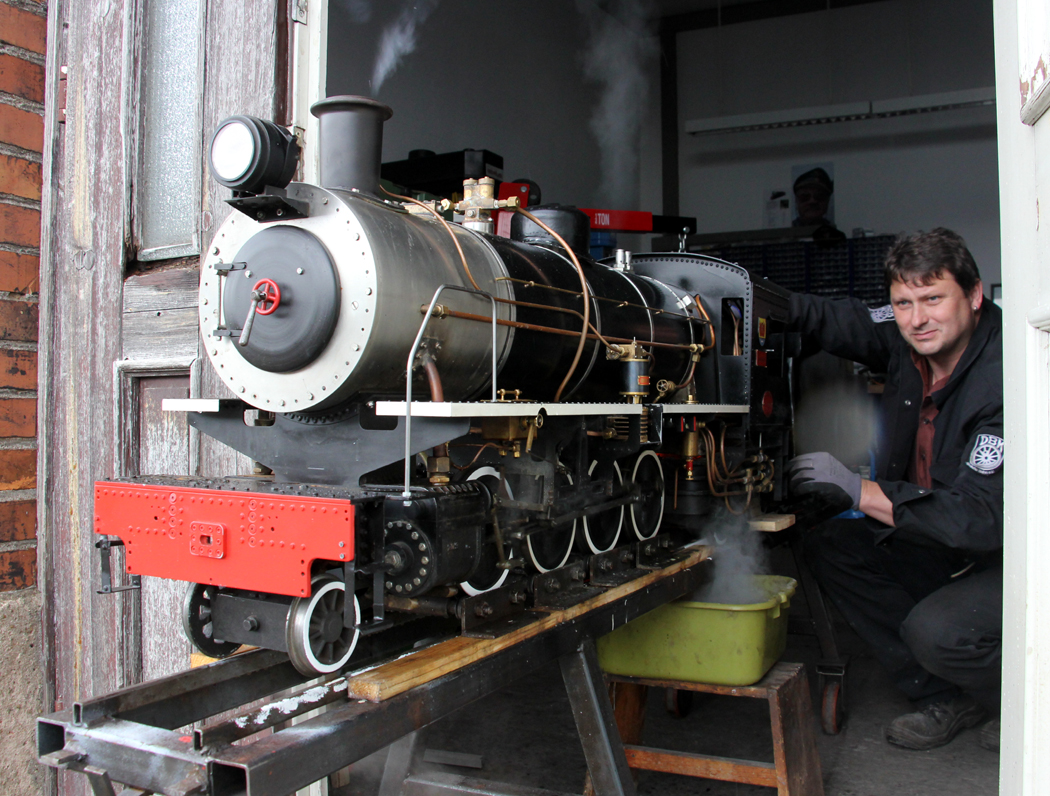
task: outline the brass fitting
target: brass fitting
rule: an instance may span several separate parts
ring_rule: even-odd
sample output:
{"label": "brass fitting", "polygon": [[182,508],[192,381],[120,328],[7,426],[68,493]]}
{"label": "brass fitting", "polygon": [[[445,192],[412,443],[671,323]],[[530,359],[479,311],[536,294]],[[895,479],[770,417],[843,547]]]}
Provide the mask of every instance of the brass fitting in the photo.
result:
{"label": "brass fitting", "polygon": [[430,483],[434,485],[443,485],[450,482],[450,458],[447,456],[430,456],[427,460],[427,470]]}

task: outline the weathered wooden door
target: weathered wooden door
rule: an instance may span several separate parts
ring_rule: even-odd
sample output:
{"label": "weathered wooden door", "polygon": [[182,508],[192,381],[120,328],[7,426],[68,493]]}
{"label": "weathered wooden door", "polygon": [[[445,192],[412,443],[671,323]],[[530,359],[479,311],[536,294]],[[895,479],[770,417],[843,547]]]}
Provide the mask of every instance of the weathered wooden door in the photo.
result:
{"label": "weathered wooden door", "polygon": [[[246,461],[188,431],[184,421],[159,411],[162,397],[189,394],[222,395],[208,367],[200,367],[195,298],[201,250],[228,213],[224,192],[210,182],[204,162],[208,134],[223,117],[240,112],[274,119],[289,114],[290,5],[287,0],[75,0],[50,5],[40,313],[41,582],[45,595],[46,689],[54,708],[189,665],[188,649],[179,632],[180,584],[149,584],[142,591],[102,596],[92,517],[94,480],[160,471],[214,475],[244,472]],[[61,792],[83,793],[85,783],[61,776]]]}

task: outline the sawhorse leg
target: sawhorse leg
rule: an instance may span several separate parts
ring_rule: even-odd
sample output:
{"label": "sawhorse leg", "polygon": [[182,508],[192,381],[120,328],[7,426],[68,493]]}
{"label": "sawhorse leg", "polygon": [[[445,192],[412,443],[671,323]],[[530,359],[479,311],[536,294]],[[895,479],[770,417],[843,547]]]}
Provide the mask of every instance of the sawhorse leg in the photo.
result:
{"label": "sawhorse leg", "polygon": [[585,756],[591,782],[596,796],[635,796],[636,789],[617,727],[603,674],[598,664],[597,655],[593,641],[588,638],[575,652],[560,657],[561,670]]}

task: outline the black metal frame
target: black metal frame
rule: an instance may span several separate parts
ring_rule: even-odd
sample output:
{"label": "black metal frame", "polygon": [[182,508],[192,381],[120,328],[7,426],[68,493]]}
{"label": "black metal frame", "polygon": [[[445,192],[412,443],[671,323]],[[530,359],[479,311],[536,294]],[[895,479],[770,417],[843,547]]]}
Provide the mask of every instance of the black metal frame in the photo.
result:
{"label": "black metal frame", "polygon": [[189,737],[179,728],[304,683],[283,654],[260,650],[77,704],[72,707],[37,720],[38,757],[43,764],[86,774],[96,796],[114,796],[111,781],[175,796],[285,796],[372,753],[474,701],[499,690],[551,661],[558,659],[597,796],[633,796],[635,791],[595,653],[594,639],[660,605],[697,589],[710,575],[705,561],[664,577],[620,599],[564,621],[498,653],[379,703],[325,700],[327,712],[296,725],[294,732],[278,730],[236,746],[225,745],[232,739],[226,731],[236,719],[224,719],[218,728],[206,726]]}

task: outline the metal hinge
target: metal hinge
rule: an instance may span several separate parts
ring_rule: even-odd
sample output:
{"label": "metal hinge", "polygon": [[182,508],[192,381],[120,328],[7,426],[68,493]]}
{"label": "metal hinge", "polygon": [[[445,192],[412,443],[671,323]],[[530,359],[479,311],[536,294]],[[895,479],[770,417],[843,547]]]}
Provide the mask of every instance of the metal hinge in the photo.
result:
{"label": "metal hinge", "polygon": [[292,0],[292,17],[293,21],[303,24],[307,24],[308,5],[308,0]]}

